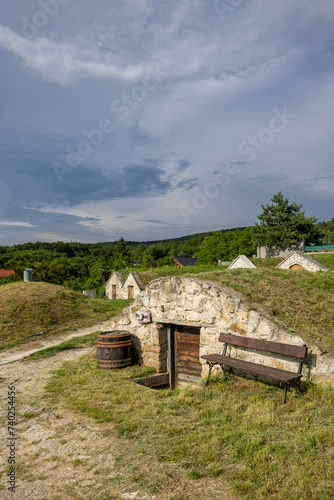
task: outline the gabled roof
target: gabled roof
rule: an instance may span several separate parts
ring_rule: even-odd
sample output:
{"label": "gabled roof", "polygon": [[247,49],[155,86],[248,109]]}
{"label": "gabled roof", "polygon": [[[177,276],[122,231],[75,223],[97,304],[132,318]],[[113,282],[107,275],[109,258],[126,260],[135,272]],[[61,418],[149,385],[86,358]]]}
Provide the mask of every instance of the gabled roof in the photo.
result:
{"label": "gabled roof", "polygon": [[114,271],[109,278],[107,282],[107,283],[114,277],[116,277],[119,281],[121,284],[122,287],[124,284],[124,280],[123,276],[121,272]]}
{"label": "gabled roof", "polygon": [[8,277],[15,274],[13,270],[2,270],[4,269],[0,270],[0,278],[4,277]]}
{"label": "gabled roof", "polygon": [[139,276],[136,271],[130,271],[130,272],[125,282],[125,284],[126,284],[130,276],[131,275],[139,288],[139,289],[143,290],[145,288]]}
{"label": "gabled roof", "polygon": [[289,269],[294,265],[299,264],[307,270],[314,271],[319,270],[326,271],[330,270],[322,264],[300,252],[295,250],[290,253],[285,259],[276,266],[276,269]]}
{"label": "gabled roof", "polygon": [[192,266],[196,263],[198,259],[197,258],[181,257],[172,257],[172,259],[182,266]]}
{"label": "gabled roof", "polygon": [[240,255],[235,259],[234,259],[227,269],[245,268],[256,269],[256,266],[244,255]]}

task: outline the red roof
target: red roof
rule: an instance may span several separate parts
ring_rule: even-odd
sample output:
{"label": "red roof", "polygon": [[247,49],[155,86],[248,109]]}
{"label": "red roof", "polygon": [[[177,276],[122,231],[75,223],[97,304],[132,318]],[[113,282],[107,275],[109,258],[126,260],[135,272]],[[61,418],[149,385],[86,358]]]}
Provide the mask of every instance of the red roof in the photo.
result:
{"label": "red roof", "polygon": [[0,278],[5,277],[10,277],[8,276],[13,275],[15,274],[13,270],[0,270]]}

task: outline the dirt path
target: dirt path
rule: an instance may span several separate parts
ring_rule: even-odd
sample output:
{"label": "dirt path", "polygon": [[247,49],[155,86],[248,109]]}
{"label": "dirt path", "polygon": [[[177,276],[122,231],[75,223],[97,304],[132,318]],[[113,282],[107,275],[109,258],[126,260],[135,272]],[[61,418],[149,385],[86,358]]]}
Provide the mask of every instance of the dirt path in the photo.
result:
{"label": "dirt path", "polygon": [[108,322],[107,321],[87,327],[78,329],[66,334],[59,335],[44,339],[36,340],[22,344],[7,351],[0,352],[0,367],[6,364],[23,359],[33,353],[43,349],[57,345],[74,337],[80,337],[103,329]]}
{"label": "dirt path", "polygon": [[[92,348],[81,348],[76,350],[64,351],[53,357],[36,360],[26,360],[0,367],[1,406],[0,419],[1,424],[0,439],[0,473],[1,477],[0,488],[0,498],[4,500],[29,499],[86,499],[107,498],[119,499],[128,498],[153,498],[142,494],[130,487],[122,493],[117,483],[113,450],[120,445],[112,433],[113,424],[96,424],[94,420],[84,415],[74,413],[61,407],[55,408],[49,400],[44,397],[46,385],[52,375],[52,371],[61,367],[64,361],[75,359]],[[9,385],[15,385],[17,422],[15,426],[17,439],[15,443],[16,477],[16,492],[9,491],[7,481],[9,449],[7,445],[10,441],[7,426],[7,393]],[[107,497],[102,496],[106,483],[109,482]],[[115,485],[109,485],[114,477]],[[11,354],[6,359],[12,358]]]}
{"label": "dirt path", "polygon": [[[14,349],[1,357],[0,378],[0,496],[1,500],[63,500],[84,498],[90,500],[154,499],[159,500],[170,498],[187,499],[216,498],[216,494],[223,499],[231,499],[230,489],[223,484],[218,485],[209,479],[205,487],[210,489],[204,493],[202,486],[187,479],[183,484],[175,484],[175,480],[171,479],[171,495],[161,494],[154,496],[139,490],[129,479],[126,471],[118,466],[117,459],[121,452],[126,454],[127,444],[126,440],[117,438],[113,430],[113,424],[109,423],[98,424],[86,415],[72,412],[62,406],[55,406],[51,399],[45,397],[45,387],[52,376],[53,371],[60,368],[64,361],[75,359],[93,349],[85,347],[58,353],[55,357],[36,360],[28,359],[12,362],[34,351],[59,343],[73,336],[82,335],[101,329],[99,325],[50,340],[38,342],[39,349],[35,343]],[[8,462],[12,440],[8,432],[8,386],[15,386],[16,403],[15,448],[15,474],[16,486],[15,493],[9,491]]]}

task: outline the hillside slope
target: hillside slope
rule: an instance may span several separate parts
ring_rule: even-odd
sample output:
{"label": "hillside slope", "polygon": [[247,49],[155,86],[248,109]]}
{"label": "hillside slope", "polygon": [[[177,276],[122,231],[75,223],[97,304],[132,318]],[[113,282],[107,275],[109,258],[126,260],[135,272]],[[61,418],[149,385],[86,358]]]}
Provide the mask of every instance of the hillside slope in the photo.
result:
{"label": "hillside slope", "polygon": [[[254,259],[253,261],[258,269],[242,269],[228,270],[222,267],[217,267],[211,270],[203,270],[199,267],[185,268],[178,269],[174,267],[155,269],[144,272],[139,272],[140,277],[145,285],[153,279],[169,275],[179,275],[214,281],[242,293],[247,301],[258,304],[265,310],[268,317],[286,331],[299,336],[310,342],[317,344],[334,356],[334,271],[314,273],[305,271],[276,270],[275,267],[281,259]],[[334,253],[330,256],[317,256],[317,260],[331,269],[334,269]]]}
{"label": "hillside slope", "polygon": [[113,301],[92,299],[77,292],[61,286],[40,282],[18,282],[0,286],[0,308],[1,312],[0,323],[0,349],[3,349],[29,338],[38,333],[49,334],[54,334],[62,331],[90,325],[107,319],[127,305],[130,301]]}

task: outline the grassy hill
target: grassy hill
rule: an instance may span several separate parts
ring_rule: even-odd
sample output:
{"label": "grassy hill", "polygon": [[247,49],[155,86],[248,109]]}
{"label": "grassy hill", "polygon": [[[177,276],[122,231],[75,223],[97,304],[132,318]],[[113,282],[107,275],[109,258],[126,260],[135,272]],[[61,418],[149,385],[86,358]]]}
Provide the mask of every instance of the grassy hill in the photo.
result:
{"label": "grassy hill", "polygon": [[242,293],[248,302],[259,304],[266,310],[268,317],[289,333],[302,336],[305,340],[316,343],[334,356],[334,254],[311,256],[328,267],[332,271],[315,273],[304,271],[275,270],[275,267],[283,258],[267,259],[251,259],[258,269],[254,270],[240,269],[228,270],[224,267],[186,267],[178,270],[174,267],[147,270],[138,273],[145,285],[153,279],[170,275],[179,275],[211,280]]}
{"label": "grassy hill", "polygon": [[40,282],[18,282],[0,286],[0,308],[1,312],[0,323],[0,350],[4,349],[26,340],[33,340],[35,335],[43,332],[43,336],[59,333],[80,327],[89,326],[109,318],[127,305],[130,301],[122,300],[112,301],[90,298],[70,289],[61,286]]}

